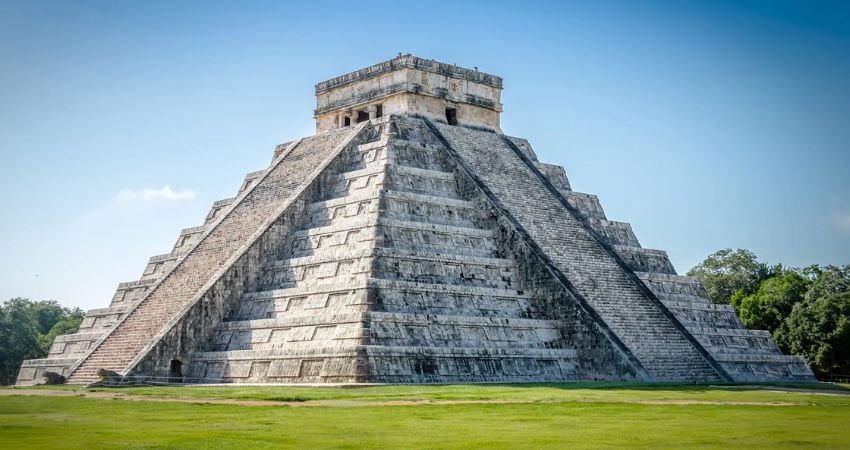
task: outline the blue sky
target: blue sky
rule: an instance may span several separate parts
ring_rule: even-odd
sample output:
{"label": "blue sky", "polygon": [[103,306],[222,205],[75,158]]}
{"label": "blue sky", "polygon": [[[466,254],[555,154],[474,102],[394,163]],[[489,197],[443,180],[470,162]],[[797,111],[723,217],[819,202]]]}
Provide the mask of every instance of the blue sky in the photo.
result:
{"label": "blue sky", "polygon": [[631,222],[644,247],[665,249],[682,273],[718,248],[750,248],[766,261],[801,267],[813,263],[850,264],[850,3],[762,1],[650,2],[260,2],[0,1],[0,193],[4,201],[0,233],[0,299],[22,296],[87,308],[106,307],[118,282],[138,279],[148,257],[169,251],[180,229],[200,224],[213,200],[233,196],[245,173],[267,166],[276,143],[312,134],[315,82],[391,58],[399,51],[482,70],[504,77],[502,128],[507,133],[529,139],[543,161],[564,165],[575,190],[599,194],[609,218]]}

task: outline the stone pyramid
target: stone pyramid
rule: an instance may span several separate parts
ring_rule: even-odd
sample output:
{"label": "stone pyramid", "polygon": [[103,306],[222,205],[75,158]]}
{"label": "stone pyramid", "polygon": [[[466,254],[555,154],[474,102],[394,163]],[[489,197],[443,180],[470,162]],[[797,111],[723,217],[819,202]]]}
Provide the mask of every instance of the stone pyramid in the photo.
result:
{"label": "stone pyramid", "polygon": [[572,191],[563,168],[539,162],[527,140],[504,135],[499,128],[501,79],[492,75],[403,54],[395,59],[317,84],[316,135],[277,146],[270,167],[248,175],[235,198],[215,202],[203,226],[183,230],[170,253],[151,258],[140,280],[120,284],[109,308],[89,311],[77,333],[57,337],[47,359],[25,361],[17,383],[38,383],[45,370],[63,374],[72,385],[96,382],[101,368],[137,381],[221,383],[407,383],[606,380],[683,382],[813,380],[811,372],[803,359],[782,354],[767,332],[746,329],[729,306],[711,304],[697,279],[678,275],[663,251],[642,248],[628,224],[608,220],[596,196]]}

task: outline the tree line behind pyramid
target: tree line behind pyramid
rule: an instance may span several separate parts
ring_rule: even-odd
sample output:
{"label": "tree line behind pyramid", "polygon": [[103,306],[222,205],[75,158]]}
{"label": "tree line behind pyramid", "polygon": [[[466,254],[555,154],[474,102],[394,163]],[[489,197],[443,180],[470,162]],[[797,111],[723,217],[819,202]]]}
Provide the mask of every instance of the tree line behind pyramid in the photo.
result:
{"label": "tree line behind pyramid", "polygon": [[[713,303],[697,277],[679,275],[663,250],[643,248],[628,223],[608,219],[597,196],[572,190],[565,168],[540,161],[528,140],[504,134],[500,126],[502,80],[495,75],[407,55],[316,84],[316,134],[276,146],[270,166],[248,174],[234,197],[215,202],[201,225],[182,230],[170,252],[151,257],[140,279],[121,283],[108,307],[87,312],[76,333],[56,336],[46,358],[24,360],[16,384],[33,384],[45,377],[73,384],[166,382],[191,383],[423,383],[567,381],[582,380],[656,382],[807,381],[815,379],[805,358],[784,354],[769,333],[789,324],[834,315],[834,301],[813,300],[804,313],[773,306],[770,294],[793,276],[778,268],[732,298],[745,320],[769,330],[749,330],[730,304]],[[712,276],[712,263],[699,269]],[[819,276],[803,274],[815,286]]]}

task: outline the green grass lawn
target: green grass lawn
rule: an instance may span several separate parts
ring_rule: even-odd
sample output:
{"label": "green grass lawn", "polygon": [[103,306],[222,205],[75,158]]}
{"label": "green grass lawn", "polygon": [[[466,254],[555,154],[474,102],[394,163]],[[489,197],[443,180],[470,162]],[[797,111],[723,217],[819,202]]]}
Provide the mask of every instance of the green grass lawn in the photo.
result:
{"label": "green grass lawn", "polygon": [[[566,384],[540,385],[377,386],[365,388],[213,387],[165,387],[106,389],[60,388],[66,396],[0,396],[0,448],[111,448],[122,447],[221,448],[581,448],[626,446],[680,448],[693,446],[731,448],[775,448],[850,447],[850,396],[777,391],[736,386],[643,386]],[[298,401],[308,406],[251,406],[203,403],[213,399]],[[126,399],[98,399],[79,397],[89,393],[123,395]],[[144,401],[164,398],[192,398],[191,402]],[[819,385],[817,389],[848,389],[838,385]],[[415,405],[386,404],[401,401],[423,401]],[[476,402],[451,404],[447,401]]]}

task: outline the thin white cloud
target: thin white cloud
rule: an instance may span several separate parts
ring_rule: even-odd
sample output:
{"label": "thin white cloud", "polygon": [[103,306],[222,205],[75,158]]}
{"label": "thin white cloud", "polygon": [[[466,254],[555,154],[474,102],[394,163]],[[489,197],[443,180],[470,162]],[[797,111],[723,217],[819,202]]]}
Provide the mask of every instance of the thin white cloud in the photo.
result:
{"label": "thin white cloud", "polygon": [[117,193],[116,198],[121,201],[136,201],[138,200],[146,202],[169,201],[182,201],[193,200],[198,196],[197,192],[190,190],[175,191],[167,185],[159,189],[123,190]]}

